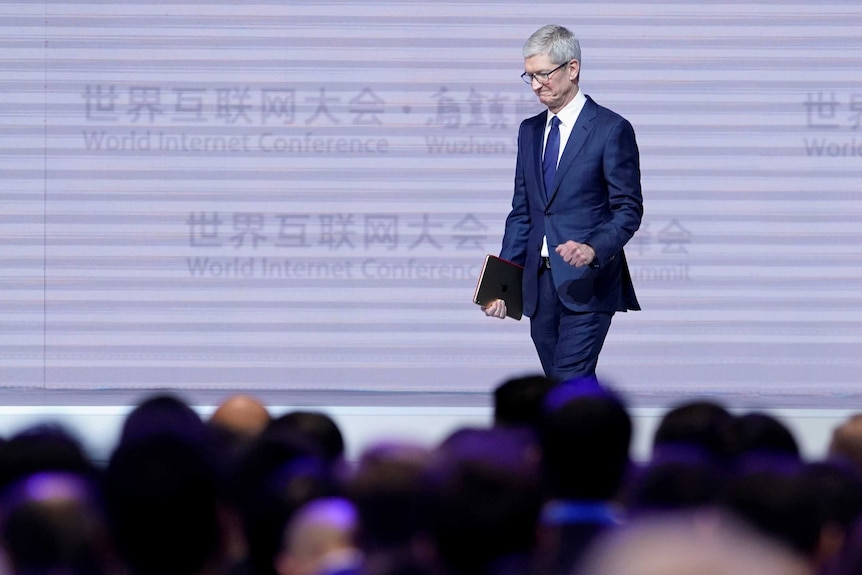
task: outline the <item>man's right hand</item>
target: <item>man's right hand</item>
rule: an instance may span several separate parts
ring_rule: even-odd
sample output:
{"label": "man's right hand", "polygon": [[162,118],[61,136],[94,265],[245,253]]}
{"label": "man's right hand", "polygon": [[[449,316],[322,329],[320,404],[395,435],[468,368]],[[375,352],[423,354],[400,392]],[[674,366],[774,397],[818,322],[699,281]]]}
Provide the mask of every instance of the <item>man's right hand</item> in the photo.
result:
{"label": "man's right hand", "polygon": [[504,320],[507,316],[507,308],[504,300],[498,299],[493,302],[482,308],[486,315],[490,317],[496,317]]}

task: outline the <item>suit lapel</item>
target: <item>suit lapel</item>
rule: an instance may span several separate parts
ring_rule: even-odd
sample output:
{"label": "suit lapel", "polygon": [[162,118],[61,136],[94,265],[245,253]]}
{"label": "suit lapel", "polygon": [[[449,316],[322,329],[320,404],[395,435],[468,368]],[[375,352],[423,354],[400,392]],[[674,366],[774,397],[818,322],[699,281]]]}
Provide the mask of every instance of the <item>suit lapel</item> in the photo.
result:
{"label": "suit lapel", "polygon": [[557,193],[560,183],[579,152],[585,143],[589,134],[593,127],[593,123],[597,114],[597,109],[595,103],[587,96],[587,100],[571,132],[558,165],[554,180],[554,184],[549,195],[549,203]]}

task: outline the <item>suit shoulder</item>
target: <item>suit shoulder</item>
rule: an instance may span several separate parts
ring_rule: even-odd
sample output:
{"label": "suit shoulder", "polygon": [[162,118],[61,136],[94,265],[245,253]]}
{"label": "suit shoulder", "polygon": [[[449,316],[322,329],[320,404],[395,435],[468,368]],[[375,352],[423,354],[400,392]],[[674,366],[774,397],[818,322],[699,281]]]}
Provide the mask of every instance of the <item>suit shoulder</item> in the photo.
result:
{"label": "suit shoulder", "polygon": [[533,116],[525,119],[521,123],[521,128],[531,127],[537,124],[540,124],[544,126],[545,121],[547,117],[547,111],[543,111]]}
{"label": "suit shoulder", "polygon": [[601,118],[603,122],[613,123],[622,122],[627,124],[631,124],[624,116],[608,108],[597,103],[587,95],[588,101],[587,106],[592,106],[597,117]]}

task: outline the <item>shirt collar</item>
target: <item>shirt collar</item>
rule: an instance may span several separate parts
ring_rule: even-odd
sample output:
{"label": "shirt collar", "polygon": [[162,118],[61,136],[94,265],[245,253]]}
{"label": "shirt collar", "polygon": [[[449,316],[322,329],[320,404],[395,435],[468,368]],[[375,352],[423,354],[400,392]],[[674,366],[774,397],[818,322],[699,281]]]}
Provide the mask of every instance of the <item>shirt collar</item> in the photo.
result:
{"label": "shirt collar", "polygon": [[[586,103],[586,95],[579,89],[575,97],[556,115],[559,117],[562,124],[570,128],[573,126]],[[546,119],[546,127],[554,116],[549,110]]]}

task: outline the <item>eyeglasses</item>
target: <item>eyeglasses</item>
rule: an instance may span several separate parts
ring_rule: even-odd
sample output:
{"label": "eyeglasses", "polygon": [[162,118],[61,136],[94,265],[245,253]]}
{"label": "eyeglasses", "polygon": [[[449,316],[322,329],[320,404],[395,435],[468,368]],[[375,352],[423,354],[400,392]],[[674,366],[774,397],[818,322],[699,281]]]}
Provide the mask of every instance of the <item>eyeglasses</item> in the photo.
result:
{"label": "eyeglasses", "polygon": [[548,83],[552,74],[569,64],[569,62],[565,62],[552,70],[548,72],[538,72],[532,74],[525,72],[520,76],[525,83],[532,85],[533,79],[543,85]]}

